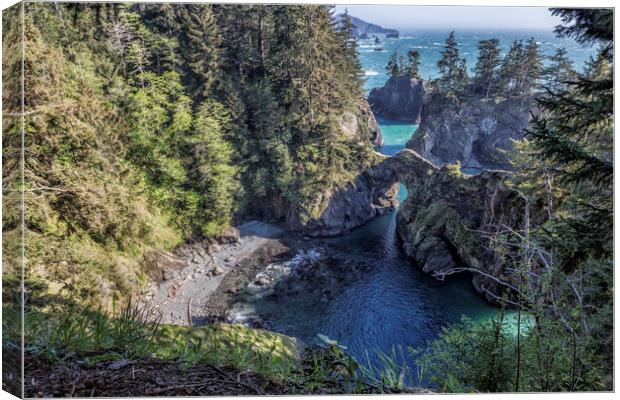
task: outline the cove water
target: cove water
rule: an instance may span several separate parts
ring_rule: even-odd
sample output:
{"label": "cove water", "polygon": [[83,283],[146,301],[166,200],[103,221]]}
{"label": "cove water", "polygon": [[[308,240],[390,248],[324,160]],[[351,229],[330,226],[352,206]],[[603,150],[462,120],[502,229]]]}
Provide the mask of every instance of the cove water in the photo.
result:
{"label": "cove water", "polygon": [[[399,364],[408,368],[408,381],[416,384],[416,367],[414,357],[408,352],[408,348],[422,349],[440,334],[442,328],[459,321],[464,316],[476,321],[485,321],[497,315],[499,309],[488,304],[475,291],[468,275],[454,276],[442,282],[425,275],[408,260],[400,249],[396,232],[396,212],[390,212],[345,235],[324,240],[326,245],[349,254],[362,255],[372,267],[361,275],[352,275],[344,289],[338,288],[330,302],[321,301],[311,294],[302,292],[283,301],[262,299],[253,304],[242,304],[237,308],[244,312],[257,314],[275,331],[298,337],[307,343],[320,343],[319,334],[326,336],[342,345],[365,366],[379,370],[383,367],[380,354],[393,355]],[[381,39],[383,43],[379,45],[385,51],[374,51],[374,40],[361,41],[358,49],[361,62],[367,76],[366,90],[383,85],[387,78],[384,67],[393,49],[399,49],[403,55],[408,49],[417,49],[421,54],[423,78],[431,77],[436,74],[435,65],[449,30],[417,33],[397,39]],[[542,53],[549,55],[559,45],[566,46],[578,69],[592,53],[570,40],[559,40],[551,32],[457,32],[461,53],[470,60],[468,65],[472,69],[477,53],[477,41],[498,36],[504,49],[515,39],[526,39],[533,36],[540,41]],[[380,151],[390,156],[403,149],[417,127],[416,125],[393,121],[376,116],[386,144]],[[401,184],[398,196],[401,203],[408,194]],[[508,324],[516,318],[513,312],[504,317]]]}

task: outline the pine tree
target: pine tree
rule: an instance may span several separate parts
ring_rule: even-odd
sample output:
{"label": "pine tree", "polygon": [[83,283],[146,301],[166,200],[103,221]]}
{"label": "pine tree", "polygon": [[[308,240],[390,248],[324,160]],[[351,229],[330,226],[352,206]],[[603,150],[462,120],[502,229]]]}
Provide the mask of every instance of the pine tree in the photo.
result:
{"label": "pine tree", "polygon": [[543,70],[543,75],[545,82],[545,86],[549,87],[552,91],[557,91],[566,88],[568,84],[575,76],[575,72],[572,61],[569,59],[567,50],[563,47],[559,47],[556,51],[549,59],[551,63],[548,67]]}
{"label": "pine tree", "polygon": [[397,49],[396,51],[395,49],[394,51],[391,55],[386,66],[386,69],[390,77],[396,77],[400,75],[400,67],[398,61],[399,58]]}
{"label": "pine tree", "polygon": [[438,61],[437,66],[440,72],[439,84],[442,89],[447,92],[459,93],[464,87],[466,83],[467,72],[466,69],[466,61],[460,58],[459,50],[454,31],[452,31],[449,35],[445,42],[444,49],[442,53],[442,58]]}
{"label": "pine tree", "polygon": [[194,93],[200,96],[204,97],[208,96],[213,85],[218,78],[220,62],[220,52],[221,38],[214,14],[210,5],[186,5],[185,11],[182,15],[182,19],[187,40],[184,44],[189,67],[193,76],[193,81]]}
{"label": "pine tree", "polygon": [[340,32],[342,43],[342,66],[338,68],[339,78],[347,87],[346,91],[359,94],[352,97],[359,97],[363,96],[363,92],[359,89],[363,87],[363,69],[357,53],[357,41],[355,35],[356,28],[353,24],[346,8],[344,13],[341,17]]}
{"label": "pine tree", "polygon": [[520,70],[524,62],[524,53],[523,42],[514,40],[507,54],[503,60],[500,69],[500,89],[505,97],[510,97],[516,95],[518,91]]}
{"label": "pine tree", "polygon": [[474,91],[485,96],[487,101],[491,93],[492,88],[496,83],[498,72],[498,68],[501,62],[500,56],[499,39],[480,40],[478,47],[479,49],[479,55],[477,63],[474,69],[475,73],[474,80]]}
{"label": "pine tree", "polygon": [[196,228],[197,234],[208,237],[217,235],[229,226],[235,206],[235,196],[237,189],[237,183],[235,176],[238,170],[232,163],[234,149],[225,136],[230,123],[226,110],[221,104],[211,100],[207,100],[199,105],[194,119],[192,132],[184,142],[188,147],[188,152],[192,155],[188,163],[189,176],[192,190],[187,202],[189,207],[195,207],[195,216],[191,222]]}
{"label": "pine tree", "polygon": [[535,39],[532,36],[526,43],[524,50],[524,63],[521,68],[521,73],[519,74],[520,80],[518,91],[522,98],[527,98],[531,96],[534,90],[538,88],[540,79],[543,71],[542,58],[540,54],[539,46]]}
{"label": "pine tree", "polygon": [[[570,384],[574,387],[585,377],[583,372],[596,366],[610,372],[612,363],[609,351],[612,341],[612,328],[607,322],[613,300],[610,277],[613,266],[613,185],[614,175],[613,142],[614,110],[613,105],[613,9],[586,10],[557,9],[552,12],[562,18],[564,25],[555,30],[559,35],[573,38],[581,43],[595,43],[601,46],[598,56],[589,62],[584,72],[576,74],[565,86],[555,89],[548,87],[545,94],[535,101],[542,112],[535,116],[527,133],[534,150],[533,154],[551,170],[557,189],[564,193],[561,206],[542,233],[557,269],[562,271],[568,282],[578,281],[581,287],[567,285],[565,301],[577,303],[568,321],[564,325],[573,338],[572,376]],[[599,357],[598,361],[589,361],[592,353]],[[595,336],[597,344],[588,341]]]}
{"label": "pine tree", "polygon": [[420,77],[419,73],[420,59],[420,55],[418,51],[408,51],[408,62],[409,64],[407,68],[407,73],[410,79],[419,79]]}

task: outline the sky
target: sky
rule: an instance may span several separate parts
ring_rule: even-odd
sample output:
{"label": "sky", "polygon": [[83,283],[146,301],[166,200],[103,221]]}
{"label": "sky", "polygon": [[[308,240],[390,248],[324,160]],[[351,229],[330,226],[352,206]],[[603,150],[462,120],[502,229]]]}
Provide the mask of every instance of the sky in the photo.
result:
{"label": "sky", "polygon": [[497,7],[433,6],[399,6],[379,5],[375,6],[359,5],[336,5],[336,12],[341,13],[346,7],[350,14],[369,22],[380,25],[386,28],[395,28],[403,31],[419,29],[437,28],[501,28],[524,29],[541,29],[550,30],[561,21],[558,17],[553,17],[546,7]]}

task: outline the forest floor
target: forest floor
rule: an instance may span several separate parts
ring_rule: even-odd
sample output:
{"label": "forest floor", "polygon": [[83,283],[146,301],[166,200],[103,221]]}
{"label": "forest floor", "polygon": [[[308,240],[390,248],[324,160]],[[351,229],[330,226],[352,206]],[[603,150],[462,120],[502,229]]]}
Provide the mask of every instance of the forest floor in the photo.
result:
{"label": "forest floor", "polygon": [[178,362],[147,358],[130,361],[124,360],[113,362],[100,362],[89,365],[78,359],[68,360],[57,366],[40,356],[26,354],[25,362],[27,369],[25,384],[25,397],[123,397],[146,396],[169,396],[244,395],[285,394],[285,387],[256,373],[240,371],[232,367],[198,364],[188,367]]}

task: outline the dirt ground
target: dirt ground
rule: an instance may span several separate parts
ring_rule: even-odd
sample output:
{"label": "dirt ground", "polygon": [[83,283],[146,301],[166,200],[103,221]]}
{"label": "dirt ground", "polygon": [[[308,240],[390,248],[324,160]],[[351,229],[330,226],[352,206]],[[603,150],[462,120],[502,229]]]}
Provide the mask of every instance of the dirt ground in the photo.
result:
{"label": "dirt ground", "polygon": [[70,360],[60,365],[53,365],[40,356],[26,355],[25,397],[47,398],[52,397],[123,397],[146,396],[203,396],[284,394],[284,387],[257,374],[239,371],[233,368],[202,364],[186,368],[179,363],[154,359],[143,359],[132,361],[100,362],[90,366],[79,360]]}

